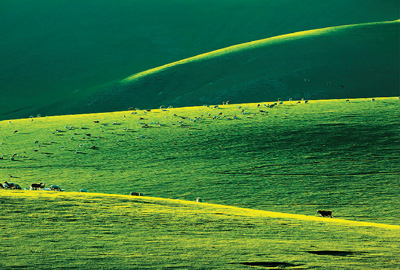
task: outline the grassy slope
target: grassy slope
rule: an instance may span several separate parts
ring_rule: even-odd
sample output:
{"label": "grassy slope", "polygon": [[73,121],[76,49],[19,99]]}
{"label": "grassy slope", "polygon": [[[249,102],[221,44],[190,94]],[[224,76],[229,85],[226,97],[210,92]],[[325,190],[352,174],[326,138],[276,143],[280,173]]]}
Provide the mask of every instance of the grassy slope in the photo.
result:
{"label": "grassy slope", "polygon": [[[41,192],[28,191],[22,192],[0,191],[0,201],[2,212],[0,219],[1,252],[0,265],[2,269],[166,269],[252,269],[256,266],[267,269],[396,269],[399,259],[398,255],[400,226],[386,226],[382,224],[357,222],[335,219],[328,219],[298,215],[290,215],[215,205],[173,200],[115,195]],[[323,252],[322,256],[310,252]]]}
{"label": "grassy slope", "polygon": [[[57,112],[56,108],[65,103],[68,98],[78,100],[97,89],[97,86],[126,77],[130,74],[203,53],[233,45],[292,32],[330,26],[398,19],[399,9],[398,1],[388,0],[383,3],[372,0],[330,1],[318,1],[310,0],[299,2],[295,0],[256,0],[249,4],[246,0],[192,1],[179,0],[167,1],[152,0],[114,1],[107,0],[91,1],[62,1],[32,0],[25,1],[3,0],[0,4],[0,55],[2,64],[0,66],[0,119],[23,117],[39,113],[43,115]],[[80,90],[78,94],[74,94],[76,89]]]}
{"label": "grassy slope", "polygon": [[110,111],[125,109],[131,106],[152,107],[171,104],[175,106],[213,104],[228,100],[235,102],[254,102],[265,99],[270,100],[280,97],[286,99],[291,97],[313,99],[382,96],[398,96],[400,67],[399,62],[399,21],[354,25],[312,30],[256,41],[226,48],[169,64],[134,75],[114,85],[107,87],[103,94],[97,94],[79,103],[71,111],[91,112]]}
{"label": "grassy slope", "polygon": [[[147,196],[193,200],[199,196],[207,202],[281,212],[314,215],[317,209],[326,208],[334,210],[336,218],[397,224],[399,203],[398,197],[399,157],[399,100],[395,98],[382,98],[373,102],[368,99],[311,101],[307,104],[290,102],[268,109],[261,104],[261,109],[269,111],[269,116],[261,115],[256,104],[242,104],[246,114],[242,115],[236,105],[225,105],[218,109],[203,106],[162,110],[145,111],[98,114],[35,118],[0,122],[0,156],[4,154],[4,159],[0,161],[0,179],[7,180],[11,174],[14,181],[25,187],[34,182],[44,182],[48,185],[59,184],[69,192],[85,188],[92,192],[127,194],[132,190],[142,192]],[[16,161],[9,160],[14,153],[19,154]],[[88,149],[95,144],[98,150]],[[116,120],[122,125],[111,125]],[[237,114],[237,120],[228,120]],[[76,126],[76,130],[67,130],[72,126]],[[150,128],[142,128],[145,122]],[[202,119],[194,122],[196,116]],[[212,116],[220,116],[216,121]]]}

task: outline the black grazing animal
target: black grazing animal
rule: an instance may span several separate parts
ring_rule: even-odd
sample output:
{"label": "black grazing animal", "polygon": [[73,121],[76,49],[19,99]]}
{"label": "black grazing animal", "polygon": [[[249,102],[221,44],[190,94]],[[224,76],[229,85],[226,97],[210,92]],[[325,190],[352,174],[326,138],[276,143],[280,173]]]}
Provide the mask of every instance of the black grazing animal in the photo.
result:
{"label": "black grazing animal", "polygon": [[333,218],[333,211],[327,210],[318,210],[317,213],[322,217],[328,217]]}
{"label": "black grazing animal", "polygon": [[30,189],[30,190],[34,190],[43,189],[45,188],[45,183],[42,183],[42,182],[38,184],[36,183],[31,184]]}
{"label": "black grazing animal", "polygon": [[6,187],[2,186],[4,185],[0,183],[0,188],[3,189]]}
{"label": "black grazing animal", "polygon": [[132,192],[134,191],[130,192],[130,195],[135,196],[143,196],[143,193],[137,192]]}

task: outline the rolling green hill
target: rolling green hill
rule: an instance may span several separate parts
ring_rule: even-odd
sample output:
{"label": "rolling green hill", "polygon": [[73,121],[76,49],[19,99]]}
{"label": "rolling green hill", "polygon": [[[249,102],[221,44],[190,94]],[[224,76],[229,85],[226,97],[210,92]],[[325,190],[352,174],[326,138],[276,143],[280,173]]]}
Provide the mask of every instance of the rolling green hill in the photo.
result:
{"label": "rolling green hill", "polygon": [[134,75],[116,84],[109,86],[102,92],[89,97],[66,111],[95,112],[120,110],[132,106],[152,108],[162,105],[185,106],[189,105],[217,104],[227,100],[235,102],[256,102],[260,100],[299,98],[314,99],[383,96],[394,96],[399,94],[400,80],[399,48],[400,34],[400,21],[352,25],[305,31],[242,44],[226,48],[176,62]]}
{"label": "rolling green hill", "polygon": [[136,111],[24,119],[0,122],[0,180],[15,182],[26,188],[34,182],[59,185],[68,191],[79,191],[82,187],[92,192],[119,194],[128,194],[132,191],[141,192],[146,196],[190,200],[200,197],[206,202],[280,212],[313,215],[320,208],[333,209],[337,218],[397,224],[399,203],[398,197],[399,159],[399,98],[384,98],[372,101],[368,99],[312,101],[307,103],[285,102],[272,108],[253,104],[225,105],[215,109],[206,106],[145,111]]}
{"label": "rolling green hill", "polygon": [[[45,182],[47,187],[53,184],[60,185],[65,191],[0,190],[0,268],[13,269],[249,269],[257,268],[270,269],[397,269],[399,260],[399,218],[398,181],[400,173],[399,142],[399,127],[400,99],[392,98],[304,101],[286,101],[271,108],[271,102],[116,112],[112,113],[72,115],[0,121],[0,179],[27,187],[32,183]],[[317,217],[317,209],[333,210],[333,219]],[[132,191],[145,193],[143,197],[127,196]],[[84,187],[89,193],[76,193]],[[203,202],[195,203],[195,197],[201,197]]]}
{"label": "rolling green hill", "polygon": [[[78,1],[62,1],[32,0],[25,1],[3,0],[0,4],[0,83],[0,119],[27,117],[32,114],[74,113],[59,108],[74,101],[79,101],[113,81],[118,81],[132,74],[200,54],[234,45],[279,35],[325,27],[397,19],[400,10],[398,1],[392,0],[383,1],[363,0],[340,1],[336,0],[321,1],[309,0],[300,2],[296,0],[257,0],[249,2],[244,0],[194,1],[179,0],[167,1],[154,0],[148,1],[100,0],[95,2],[86,0]],[[135,102],[134,106],[143,106]]]}

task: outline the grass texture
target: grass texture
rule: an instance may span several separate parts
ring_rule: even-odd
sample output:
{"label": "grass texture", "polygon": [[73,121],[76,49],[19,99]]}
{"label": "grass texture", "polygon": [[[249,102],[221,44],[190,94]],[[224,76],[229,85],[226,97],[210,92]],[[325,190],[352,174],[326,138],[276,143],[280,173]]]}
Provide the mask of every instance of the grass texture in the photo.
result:
{"label": "grass texture", "polygon": [[[396,269],[399,261],[398,187],[399,171],[399,98],[394,98],[304,101],[286,101],[271,108],[265,106],[273,102],[129,111],[109,113],[32,118],[0,122],[0,179],[27,187],[32,183],[59,184],[66,192],[0,190],[1,268],[6,269],[272,269]],[[318,217],[315,212],[320,209],[333,210],[334,219]],[[128,196],[130,191],[143,192],[145,197]],[[82,188],[88,189],[89,193],[76,193]],[[202,197],[203,203],[194,202],[196,197]]]}
{"label": "grass texture", "polygon": [[395,269],[398,262],[398,237],[400,226],[358,222],[350,222],[345,220],[283,214],[217,205],[174,200],[90,193],[85,194],[70,192],[61,193],[24,191],[20,192],[0,191],[0,200],[3,212],[0,218],[1,236],[0,250],[3,256],[0,260],[0,266],[4,269],[203,269],[252,269],[256,267],[264,269]]}

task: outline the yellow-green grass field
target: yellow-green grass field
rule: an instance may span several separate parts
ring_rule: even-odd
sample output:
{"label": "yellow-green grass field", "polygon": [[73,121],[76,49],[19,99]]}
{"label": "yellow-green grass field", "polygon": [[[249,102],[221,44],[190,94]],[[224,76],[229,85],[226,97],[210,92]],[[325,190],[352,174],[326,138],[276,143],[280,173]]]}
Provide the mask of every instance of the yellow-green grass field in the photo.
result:
{"label": "yellow-green grass field", "polygon": [[[399,166],[399,98],[393,97],[369,99],[289,101],[270,107],[275,101],[255,103],[177,108],[163,108],[149,111],[137,110],[110,113],[31,118],[0,122],[0,182],[14,182],[27,189],[31,183],[45,182],[47,187],[53,184],[60,185],[65,192],[0,190],[1,267],[7,269],[94,268],[117,269],[251,269],[259,267],[270,269],[397,269],[399,261],[399,196],[398,192]],[[316,210],[333,210],[333,219],[318,217]],[[145,197],[129,196],[130,191],[143,192]],[[89,193],[75,193],[84,187]],[[203,203],[195,203],[196,197],[202,197]]]}
{"label": "yellow-green grass field", "polygon": [[175,200],[92,193],[29,191],[0,191],[2,212],[0,219],[1,250],[0,268],[5,269],[398,269],[399,257],[398,253],[400,226],[317,217],[261,211],[211,204]]}

